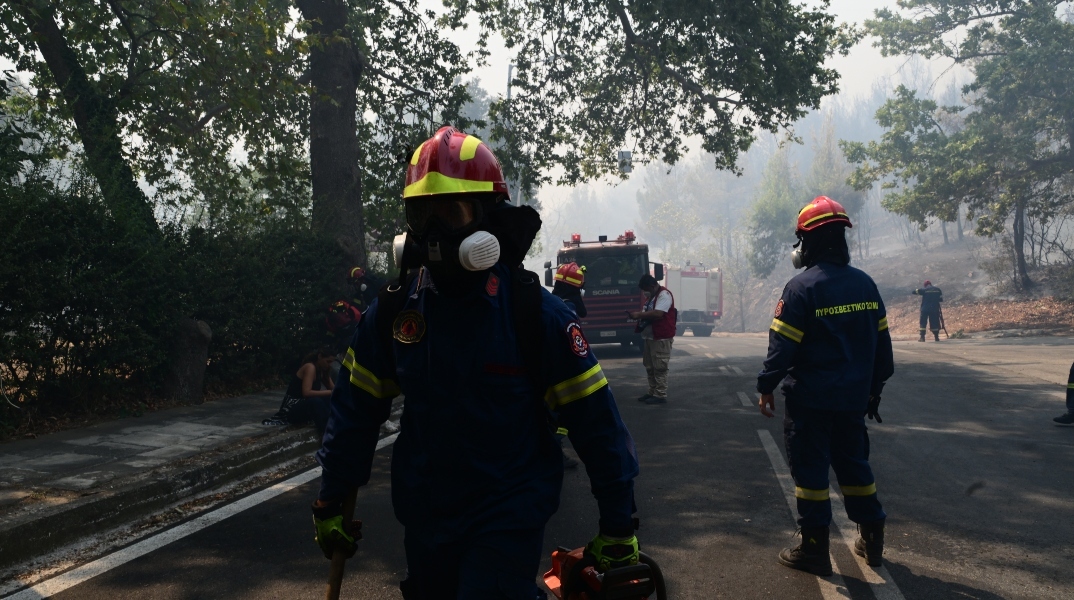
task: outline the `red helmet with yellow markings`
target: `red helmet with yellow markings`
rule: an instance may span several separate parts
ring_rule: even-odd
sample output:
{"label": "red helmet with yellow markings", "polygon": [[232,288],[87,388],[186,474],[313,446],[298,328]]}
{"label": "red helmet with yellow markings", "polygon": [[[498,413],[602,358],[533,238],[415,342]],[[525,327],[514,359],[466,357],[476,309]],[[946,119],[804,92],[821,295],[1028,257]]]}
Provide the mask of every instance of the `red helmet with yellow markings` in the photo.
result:
{"label": "red helmet with yellow markings", "polygon": [[575,263],[571,262],[559,266],[554,276],[554,281],[562,281],[575,287],[581,288],[584,284],[584,279],[586,268]]}
{"label": "red helmet with yellow markings", "polygon": [[403,199],[407,199],[448,194],[473,193],[494,193],[508,195],[508,190],[500,163],[487,145],[475,136],[468,135],[450,126],[444,126],[413,153],[407,171]]}
{"label": "red helmet with yellow markings", "polygon": [[836,223],[841,223],[848,227],[853,227],[846,210],[839,203],[826,196],[818,196],[801,210],[798,215],[796,232],[808,232],[825,225]]}

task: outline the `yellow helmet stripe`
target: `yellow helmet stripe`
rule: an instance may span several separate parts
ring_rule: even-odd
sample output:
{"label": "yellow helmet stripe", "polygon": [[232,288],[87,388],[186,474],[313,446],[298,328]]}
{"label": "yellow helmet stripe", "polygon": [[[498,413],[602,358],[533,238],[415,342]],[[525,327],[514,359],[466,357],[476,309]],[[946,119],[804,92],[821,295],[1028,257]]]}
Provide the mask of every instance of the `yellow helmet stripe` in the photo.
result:
{"label": "yellow helmet stripe", "polygon": [[848,217],[847,213],[825,213],[808,220],[802,224],[803,227],[808,225],[821,219],[835,216]]}
{"label": "yellow helmet stripe", "polygon": [[481,143],[481,140],[474,136],[468,135],[463,142],[460,149],[460,161],[467,161],[472,159],[476,156],[476,152]]}
{"label": "yellow helmet stripe", "polygon": [[417,148],[414,152],[410,161],[410,165],[416,166],[419,161],[421,152],[425,145],[423,144]]}
{"label": "yellow helmet stripe", "polygon": [[492,192],[494,184],[490,181],[475,181],[450,177],[434,171],[430,171],[419,180],[405,187],[403,194],[404,199],[417,196],[471,192]]}

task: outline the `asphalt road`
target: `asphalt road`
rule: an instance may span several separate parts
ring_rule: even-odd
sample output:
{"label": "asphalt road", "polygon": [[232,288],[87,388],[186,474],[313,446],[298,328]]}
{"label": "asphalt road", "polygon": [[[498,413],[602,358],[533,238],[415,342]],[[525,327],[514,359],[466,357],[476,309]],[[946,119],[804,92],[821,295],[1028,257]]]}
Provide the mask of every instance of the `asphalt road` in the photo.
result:
{"label": "asphalt road", "polygon": [[[885,574],[866,568],[834,534],[832,549],[838,577],[819,578],[778,566],[776,553],[793,542],[794,520],[778,474],[783,467],[780,419],[766,419],[755,409],[754,378],[766,349],[764,336],[676,339],[671,367],[670,403],[649,407],[633,400],[646,390],[639,357],[615,346],[596,346],[638,450],[643,471],[636,483],[643,548],[661,563],[672,599],[742,598],[1074,598],[1074,428],[1054,428],[1050,419],[1062,411],[1062,393],[1074,348],[1072,339],[952,340],[939,343],[896,342],[896,373],[885,392],[881,412],[885,423],[870,428],[873,458],[880,498],[889,514]],[[76,600],[321,598],[328,565],[314,544],[308,506],[318,482],[312,481],[62,592],[56,598]],[[390,445],[377,454],[372,485],[360,492],[358,516],[365,521],[365,538],[355,559],[349,562],[343,597],[364,599],[399,598],[397,583],[405,571],[401,529],[391,514],[388,475]],[[583,469],[567,473],[561,509],[547,527],[546,548],[583,545],[596,531],[596,510]]]}

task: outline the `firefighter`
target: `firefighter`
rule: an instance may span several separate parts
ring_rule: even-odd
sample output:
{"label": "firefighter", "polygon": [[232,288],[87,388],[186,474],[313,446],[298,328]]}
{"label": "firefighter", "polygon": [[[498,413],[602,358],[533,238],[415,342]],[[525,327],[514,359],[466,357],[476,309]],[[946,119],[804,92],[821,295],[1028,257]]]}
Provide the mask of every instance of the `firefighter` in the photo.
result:
{"label": "firefighter", "polygon": [[572,262],[559,266],[554,276],[554,283],[552,294],[560,298],[579,318],[585,318],[588,314],[582,298],[586,268]]}
{"label": "firefighter", "polygon": [[943,300],[941,289],[932,285],[931,281],[926,280],[922,288],[914,289],[911,294],[921,296],[919,342],[925,342],[926,330],[927,323],[934,336],[935,341],[940,341],[939,334],[941,326],[941,309],[940,304]]}
{"label": "firefighter", "polygon": [[353,267],[348,274],[348,282],[352,287],[353,299],[351,303],[362,311],[368,308],[373,299],[375,299],[380,288],[384,282],[368,272],[363,267]]}
{"label": "firefighter", "polygon": [[628,316],[638,322],[636,329],[644,340],[643,361],[647,376],[649,392],[637,399],[647,404],[665,404],[667,400],[667,375],[672,346],[676,331],[677,311],[672,293],[666,288],[660,285],[652,275],[646,274],[640,278],[639,286],[646,298],[643,310],[630,312]]}
{"label": "firefighter", "polygon": [[1074,364],[1072,364],[1068,376],[1068,380],[1066,388],[1066,411],[1063,415],[1053,418],[1053,422],[1058,426],[1070,427],[1074,425]]}
{"label": "firefighter", "polygon": [[784,438],[796,491],[801,545],[781,551],[778,559],[783,565],[820,575],[832,574],[828,545],[831,505],[829,498],[829,466],[835,470],[849,518],[858,524],[860,535],[854,549],[875,567],[882,563],[885,513],[878,499],[875,481],[868,461],[869,445],[865,417],[881,422],[878,411],[883,384],[893,374],[893,357],[884,304],[873,280],[866,273],[849,266],[849,253],[843,230],[852,225],[842,205],[822,195],[803,208],[797,219],[794,266],[806,270],[789,281],[776,305],[769,335],[769,351],[757,383],[761,413],[774,417],[775,403],[773,392],[781,382],[785,399]]}
{"label": "firefighter", "polygon": [[[445,126],[415,151],[408,166],[403,197],[408,226],[400,263],[402,287],[386,286],[364,316],[353,339],[331,403],[331,416],[317,459],[322,468],[321,488],[313,509],[318,542],[327,557],[337,550],[353,554],[361,534],[359,521],[344,525],[340,507],[347,490],[368,483],[380,424],[388,418],[394,396],[405,394],[400,432],[391,457],[392,500],[396,517],[404,527],[408,573],[400,587],[406,600],[455,598],[529,600],[543,596],[534,583],[542,556],[544,527],[558,506],[564,467],[551,424],[552,413],[569,430],[572,444],[585,465],[600,514],[598,531],[586,551],[604,569],[638,562],[632,483],[639,470],[634,444],[618,412],[608,382],[570,310],[540,285],[537,276],[518,269],[541,224],[532,207],[510,207],[501,167],[490,149],[475,137]],[[533,300],[532,313],[519,308]]]}

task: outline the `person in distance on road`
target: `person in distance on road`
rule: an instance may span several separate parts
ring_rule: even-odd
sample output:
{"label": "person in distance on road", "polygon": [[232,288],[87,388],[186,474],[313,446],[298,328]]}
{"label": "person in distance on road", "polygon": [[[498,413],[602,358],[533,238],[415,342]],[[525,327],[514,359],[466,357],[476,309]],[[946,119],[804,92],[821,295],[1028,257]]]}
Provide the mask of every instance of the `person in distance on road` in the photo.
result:
{"label": "person in distance on road", "polygon": [[331,403],[331,414],[323,444],[316,456],[322,468],[321,488],[313,507],[317,540],[326,556],[355,553],[361,523],[343,523],[342,504],[350,489],[368,484],[380,425],[389,417],[394,396],[405,394],[400,431],[391,456],[392,505],[403,528],[408,575],[399,585],[405,600],[459,599],[532,600],[543,596],[534,582],[542,559],[544,527],[558,507],[563,475],[562,457],[551,425],[553,416],[569,430],[572,444],[585,466],[599,512],[599,531],[586,549],[600,569],[638,563],[639,548],[635,533],[633,482],[639,467],[633,441],[621,419],[607,380],[571,311],[540,285],[538,276],[519,267],[539,229],[541,219],[531,207],[510,207],[502,170],[491,150],[477,138],[445,126],[416,150],[408,164],[403,198],[408,229],[399,261],[401,281],[385,287],[366,312],[354,336]]}
{"label": "person in distance on road", "polygon": [[638,321],[637,329],[644,341],[643,362],[647,375],[649,392],[637,399],[647,404],[663,404],[667,402],[667,375],[672,346],[676,331],[677,311],[672,293],[658,283],[652,275],[646,274],[640,278],[639,287],[648,298],[642,310],[629,313],[630,318]]}
{"label": "person in distance on road", "polygon": [[1059,426],[1074,426],[1074,364],[1072,364],[1068,377],[1066,392],[1066,403],[1067,413],[1054,418],[1053,421]]}
{"label": "person in distance on road", "polygon": [[943,300],[941,289],[932,285],[931,281],[926,280],[921,288],[913,290],[912,295],[921,295],[919,342],[925,342],[926,324],[928,324],[936,342],[940,341],[939,334],[941,326],[940,313],[941,309],[940,304]]}
{"label": "person in distance on road", "polygon": [[799,240],[791,257],[795,267],[806,270],[790,280],[776,306],[770,331],[768,355],[757,381],[760,411],[767,417],[775,416],[774,390],[781,383],[785,399],[784,438],[796,491],[798,519],[802,540],[799,546],[780,551],[779,560],[782,565],[820,575],[830,575],[829,528],[832,516],[829,494],[829,466],[835,470],[849,518],[858,524],[860,535],[854,549],[873,566],[882,565],[885,513],[879,501],[869,461],[869,444],[865,417],[881,422],[878,410],[883,383],[893,374],[893,354],[884,304],[873,280],[865,273],[849,265],[850,257],[844,229],[853,226],[841,204],[821,195],[800,211],[795,232]]}

